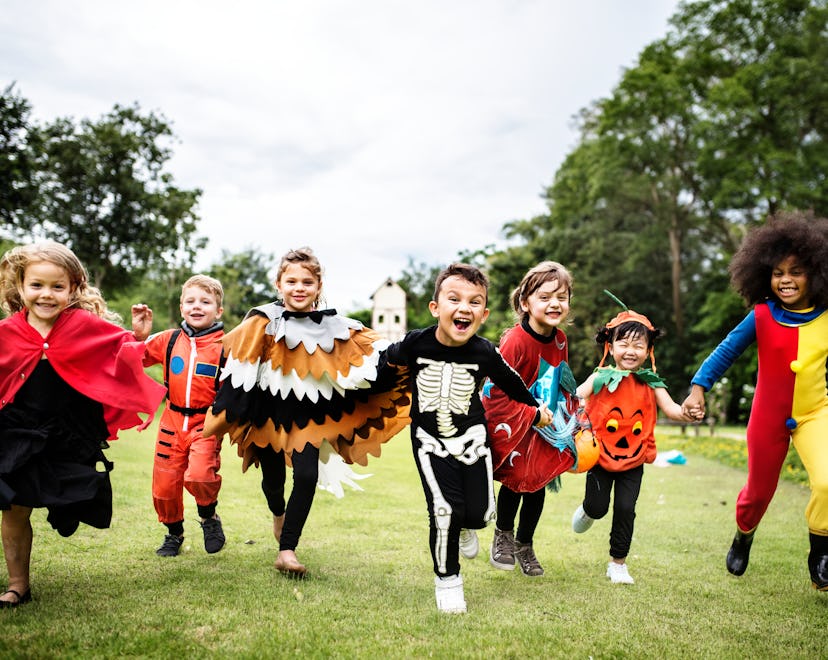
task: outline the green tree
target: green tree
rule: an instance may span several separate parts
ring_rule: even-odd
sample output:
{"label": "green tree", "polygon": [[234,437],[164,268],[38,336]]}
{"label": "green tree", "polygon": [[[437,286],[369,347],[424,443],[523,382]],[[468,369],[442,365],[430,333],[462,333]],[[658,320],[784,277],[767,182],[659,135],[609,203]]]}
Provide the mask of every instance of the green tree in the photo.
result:
{"label": "green tree", "polygon": [[232,253],[223,249],[219,261],[210,267],[206,273],[222,282],[225,295],[223,320],[227,329],[231,329],[237,325],[251,308],[275,300],[276,294],[271,272],[276,262],[273,254],[263,252],[257,248],[252,247],[238,253]]}
{"label": "green tree", "polygon": [[172,175],[164,170],[172,154],[168,142],[173,139],[171,127],[163,117],[154,113],[142,114],[137,104],[130,107],[117,106],[98,121],[83,120],[77,125],[70,119],[60,119],[37,130],[43,142],[38,160],[39,198],[35,211],[15,222],[17,232],[55,239],[71,247],[87,267],[94,284],[114,293],[148,272],[191,267],[197,253],[207,240],[196,236],[197,222],[196,207],[201,191],[181,189],[174,185]]}
{"label": "green tree", "polygon": [[424,328],[434,324],[434,319],[429,311],[428,304],[433,295],[435,279],[444,266],[440,265],[429,265],[424,262],[415,262],[413,258],[409,257],[407,265],[396,281],[407,294],[407,307],[406,322],[409,329]]}
{"label": "green tree", "polygon": [[35,166],[32,153],[35,148],[30,142],[36,142],[36,137],[31,135],[29,127],[31,108],[29,103],[16,92],[13,84],[5,88],[0,98],[0,219],[6,227],[13,227],[21,222],[21,217],[30,212],[36,198],[36,189],[34,179]]}
{"label": "green tree", "polygon": [[[267,303],[276,297],[269,272],[274,262],[273,255],[254,248],[249,248],[236,254],[226,250],[221,251],[219,260],[201,272],[221,281],[224,292],[222,320],[227,330],[234,328],[251,308]],[[129,325],[131,304],[140,302],[151,306],[154,314],[154,331],[177,327],[181,322],[180,305],[181,289],[185,281],[196,273],[192,268],[170,267],[163,270],[149,272],[145,277],[110,297],[108,301],[110,307],[120,314],[126,325]]]}
{"label": "green tree", "polygon": [[[828,11],[824,0],[739,0],[683,3],[671,21],[673,27],[665,37],[647,46],[608,97],[597,101],[580,113],[581,140],[564,161],[546,192],[548,215],[507,224],[503,230],[515,245],[489,258],[495,293],[503,298],[527,267],[547,257],[562,262],[575,276],[570,347],[573,370],[581,376],[598,355],[591,338],[595,327],[617,311],[601,291],[608,287],[630,306],[646,314],[667,333],[657,349],[658,365],[680,397],[686,376],[746,311],[730,291],[726,267],[745,230],[778,209],[811,208],[820,216],[826,213],[828,149],[825,138],[828,86],[823,82],[828,50]],[[732,372],[733,403],[751,374],[748,367]]]}

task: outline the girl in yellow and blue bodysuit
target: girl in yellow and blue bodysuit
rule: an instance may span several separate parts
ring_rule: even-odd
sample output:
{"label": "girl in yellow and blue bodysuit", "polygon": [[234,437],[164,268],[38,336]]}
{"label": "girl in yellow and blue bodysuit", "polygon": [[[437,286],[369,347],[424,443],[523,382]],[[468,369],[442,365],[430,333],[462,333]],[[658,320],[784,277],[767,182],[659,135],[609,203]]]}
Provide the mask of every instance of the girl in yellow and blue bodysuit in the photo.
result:
{"label": "girl in yellow and blue bodysuit", "polygon": [[738,576],[746,571],[754,533],[774,494],[791,439],[808,474],[811,494],[805,513],[809,529],[810,547],[808,566],[814,588],[828,592],[828,393],[826,389],[826,368],[828,364],[828,219],[818,219],[802,214],[779,214],[748,234],[729,265],[733,286],[753,308],[741,323],[712,352],[692,379],[692,390],[683,405],[686,410],[704,408],[704,394],[748,346],[756,341],[758,352],[757,383],[747,430],[748,470],[747,482],[738,496],[736,510],[737,530],[725,562],[729,572]]}

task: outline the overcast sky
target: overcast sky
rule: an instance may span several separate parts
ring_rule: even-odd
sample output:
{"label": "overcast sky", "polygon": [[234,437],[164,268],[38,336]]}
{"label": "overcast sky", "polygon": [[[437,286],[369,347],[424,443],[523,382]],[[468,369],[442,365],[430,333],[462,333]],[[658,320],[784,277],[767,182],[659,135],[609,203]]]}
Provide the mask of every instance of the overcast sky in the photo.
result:
{"label": "overcast sky", "polygon": [[35,120],[99,118],[117,105],[139,104],[142,110],[163,113],[179,140],[167,168],[181,188],[202,188],[200,233],[210,239],[198,267],[205,268],[218,259],[222,248],[237,252],[254,246],[277,257],[294,246],[311,245],[323,263],[328,304],[346,312],[369,306],[369,297],[387,277],[398,277],[410,258],[430,265],[449,263],[459,251],[503,243],[501,229],[508,220],[532,218],[546,210],[540,195],[577,139],[571,117],[593,100],[608,96],[645,45],[664,36],[678,0],[301,0],[287,1],[138,0],[0,0],[0,85],[16,82],[18,92],[32,104]]}

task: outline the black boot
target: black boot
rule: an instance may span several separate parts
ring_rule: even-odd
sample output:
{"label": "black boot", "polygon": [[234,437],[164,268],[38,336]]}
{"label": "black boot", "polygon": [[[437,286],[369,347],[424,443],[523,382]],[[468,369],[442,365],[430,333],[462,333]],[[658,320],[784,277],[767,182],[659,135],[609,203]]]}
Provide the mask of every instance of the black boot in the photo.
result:
{"label": "black boot", "polygon": [[754,535],[755,529],[747,534],[737,528],[737,531],[726,558],[726,566],[728,571],[733,575],[740,576],[744,573],[748,565],[750,550]]}
{"label": "black boot", "polygon": [[828,591],[828,536],[822,536],[811,533],[809,535],[811,547],[808,560],[808,564],[812,582],[814,588],[820,591]]}

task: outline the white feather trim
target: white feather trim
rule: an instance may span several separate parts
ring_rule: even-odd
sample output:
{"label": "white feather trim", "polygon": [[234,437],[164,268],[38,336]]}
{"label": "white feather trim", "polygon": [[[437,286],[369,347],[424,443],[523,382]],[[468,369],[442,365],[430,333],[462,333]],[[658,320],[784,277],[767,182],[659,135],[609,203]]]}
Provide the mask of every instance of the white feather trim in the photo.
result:
{"label": "white feather trim", "polygon": [[353,471],[349,465],[335,452],[333,448],[327,441],[323,441],[320,447],[319,456],[319,465],[317,487],[331,493],[336,497],[341,499],[344,495],[343,484],[355,490],[364,490],[355,481],[370,477],[372,474],[359,474]]}

